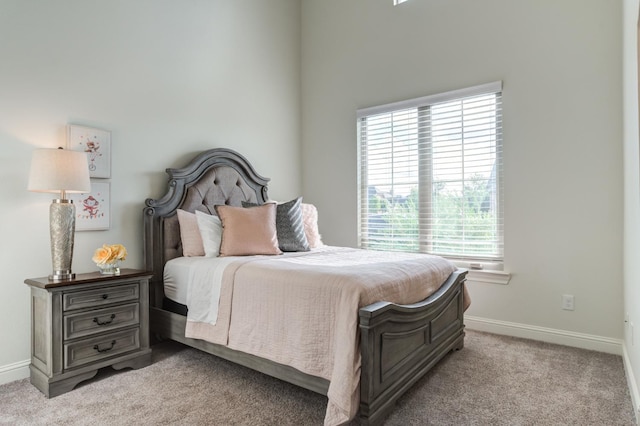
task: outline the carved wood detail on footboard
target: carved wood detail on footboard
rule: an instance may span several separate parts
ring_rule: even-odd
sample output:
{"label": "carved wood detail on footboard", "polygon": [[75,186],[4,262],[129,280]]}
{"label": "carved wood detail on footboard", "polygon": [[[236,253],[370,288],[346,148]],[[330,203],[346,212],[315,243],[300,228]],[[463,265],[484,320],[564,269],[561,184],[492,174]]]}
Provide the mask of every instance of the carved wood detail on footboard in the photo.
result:
{"label": "carved wood detail on footboard", "polygon": [[463,287],[467,271],[459,270],[451,274],[446,283],[435,293],[423,302],[410,305],[398,305],[386,302],[376,303],[360,309],[360,326],[362,361],[360,391],[361,395],[360,412],[360,424],[379,424],[394,406],[397,399],[435,365],[444,356],[452,350],[463,348],[464,331],[463,312],[464,312]]}

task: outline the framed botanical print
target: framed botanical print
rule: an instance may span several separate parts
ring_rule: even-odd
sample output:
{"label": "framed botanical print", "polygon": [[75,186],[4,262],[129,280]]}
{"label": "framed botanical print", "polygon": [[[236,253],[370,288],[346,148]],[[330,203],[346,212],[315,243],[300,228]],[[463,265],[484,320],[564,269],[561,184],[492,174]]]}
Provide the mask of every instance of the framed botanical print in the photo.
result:
{"label": "framed botanical print", "polygon": [[69,199],[71,199],[75,205],[76,225],[76,231],[103,230],[108,230],[110,227],[110,182],[106,181],[93,181],[92,179],[90,192],[77,194],[68,194]]}
{"label": "framed botanical print", "polygon": [[67,147],[72,150],[86,152],[88,160],[90,177],[95,178],[111,178],[111,133],[108,131],[87,127],[75,125],[67,125]]}

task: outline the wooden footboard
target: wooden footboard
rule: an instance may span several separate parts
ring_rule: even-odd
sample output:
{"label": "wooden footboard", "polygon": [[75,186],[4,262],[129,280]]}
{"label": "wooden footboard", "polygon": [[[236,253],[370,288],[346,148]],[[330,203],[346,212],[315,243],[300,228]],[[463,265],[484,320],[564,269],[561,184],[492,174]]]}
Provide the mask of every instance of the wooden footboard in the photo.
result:
{"label": "wooden footboard", "polygon": [[398,305],[385,302],[376,303],[360,309],[360,324],[362,361],[360,391],[361,395],[360,410],[360,424],[379,424],[393,408],[397,399],[422,377],[444,356],[449,352],[463,347],[464,331],[463,315],[464,307],[464,295],[463,284],[466,279],[467,271],[459,270],[452,274],[441,288],[426,300],[412,305]]}
{"label": "wooden footboard", "polygon": [[[463,288],[467,271],[459,270],[453,273],[439,290],[424,301],[409,305],[397,305],[386,302],[379,302],[360,309],[360,338],[362,361],[360,388],[360,425],[380,424],[393,408],[397,399],[413,385],[450,351],[463,348],[464,331],[463,314],[464,309]],[[201,340],[191,339],[184,336],[186,317],[152,306],[150,313],[152,333],[159,337],[171,339],[313,391],[326,395],[329,384],[327,380],[305,374],[293,368]]]}

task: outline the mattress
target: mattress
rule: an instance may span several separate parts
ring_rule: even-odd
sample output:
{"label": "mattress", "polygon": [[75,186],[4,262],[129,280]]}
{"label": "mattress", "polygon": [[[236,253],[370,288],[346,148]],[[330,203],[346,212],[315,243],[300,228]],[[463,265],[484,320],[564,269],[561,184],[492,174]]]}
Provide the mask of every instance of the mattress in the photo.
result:
{"label": "mattress", "polygon": [[189,279],[191,271],[196,264],[203,261],[203,257],[178,257],[166,263],[163,274],[164,278],[164,289],[165,297],[175,302],[183,305],[187,305],[187,296]]}

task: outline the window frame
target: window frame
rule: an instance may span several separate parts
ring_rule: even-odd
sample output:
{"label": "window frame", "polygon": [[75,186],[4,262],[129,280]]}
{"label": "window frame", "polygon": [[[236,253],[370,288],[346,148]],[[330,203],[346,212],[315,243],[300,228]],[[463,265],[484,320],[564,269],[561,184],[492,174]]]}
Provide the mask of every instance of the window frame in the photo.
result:
{"label": "window frame", "polygon": [[[504,191],[503,187],[502,146],[502,110],[501,106],[502,88],[502,80],[484,84],[387,104],[370,107],[357,110],[357,135],[358,197],[357,201],[358,221],[358,246],[363,247],[363,221],[367,212],[363,210],[364,197],[362,192],[369,189],[362,187],[367,165],[362,160],[363,152],[362,119],[371,116],[414,108],[419,109],[423,108],[430,109],[432,105],[481,95],[498,94],[500,102],[496,117],[497,122],[495,138],[498,145],[496,152],[496,191],[498,215],[497,219],[498,225],[498,242],[501,248],[499,257],[467,256],[443,256],[453,261],[460,267],[479,270],[496,271],[502,271],[504,263],[504,216],[503,203]],[[418,188],[421,205],[424,197],[431,197],[431,176],[428,176],[428,167],[432,167],[432,158],[426,149],[419,149],[419,163],[428,163],[427,167],[419,167],[418,178]],[[428,248],[428,243],[423,241],[421,226],[419,226],[418,248],[415,252],[429,253]],[[417,137],[422,140],[422,135]],[[423,216],[422,211],[419,216]]]}

